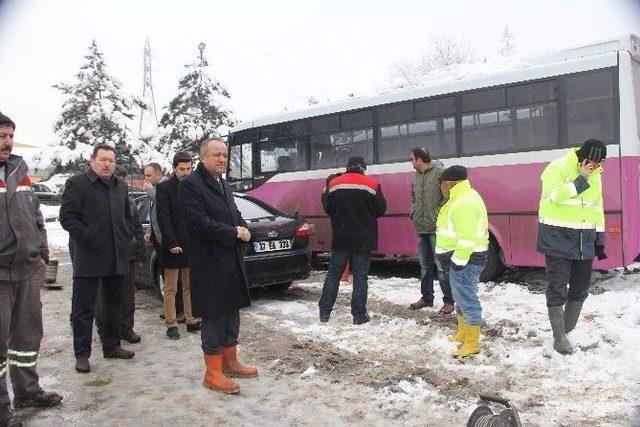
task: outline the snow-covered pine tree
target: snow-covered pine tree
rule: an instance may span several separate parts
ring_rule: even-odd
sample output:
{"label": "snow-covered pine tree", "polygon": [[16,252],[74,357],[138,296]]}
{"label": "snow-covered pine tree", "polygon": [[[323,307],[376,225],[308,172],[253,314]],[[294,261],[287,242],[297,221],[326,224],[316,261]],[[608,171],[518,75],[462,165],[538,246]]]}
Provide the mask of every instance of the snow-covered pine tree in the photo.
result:
{"label": "snow-covered pine tree", "polygon": [[59,84],[52,86],[61,91],[66,98],[63,104],[61,116],[55,125],[55,130],[60,139],[60,144],[70,149],[72,153],[77,153],[77,157],[73,158],[60,159],[60,163],[64,170],[77,170],[82,168],[91,147],[100,144],[109,144],[116,148],[118,164],[131,168],[138,168],[134,156],[138,150],[131,145],[127,124],[133,118],[132,105],[141,103],[133,97],[125,97],[120,92],[121,84],[107,73],[103,55],[94,39],[85,58],[86,62],[80,67],[74,84]]}
{"label": "snow-covered pine tree", "polygon": [[201,42],[198,46],[198,56],[196,64],[184,65],[190,71],[179,80],[177,96],[171,100],[160,122],[162,129],[159,150],[168,157],[179,151],[187,151],[194,155],[198,153],[200,143],[207,138],[220,133],[235,124],[230,111],[225,109],[219,101],[220,98],[230,98],[229,92],[216,80],[211,78],[208,72],[209,65],[204,53],[206,45]]}

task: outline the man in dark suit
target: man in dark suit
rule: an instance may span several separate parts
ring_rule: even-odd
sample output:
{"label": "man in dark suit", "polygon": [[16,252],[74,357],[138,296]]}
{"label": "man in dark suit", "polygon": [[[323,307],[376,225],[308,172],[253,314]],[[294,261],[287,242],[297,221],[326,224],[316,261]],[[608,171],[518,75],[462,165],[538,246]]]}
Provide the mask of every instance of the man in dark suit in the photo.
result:
{"label": "man in dark suit", "polygon": [[239,386],[224,374],[247,377],[257,376],[257,369],[244,366],[238,361],[236,348],[239,332],[239,309],[251,305],[243,257],[244,244],[250,240],[251,235],[235,204],[232,192],[222,175],[226,172],[228,160],[228,148],[222,140],[216,137],[203,142],[200,149],[200,162],[195,171],[179,184],[178,201],[186,223],[188,255],[190,271],[193,314],[202,318],[201,338],[206,368],[204,383],[207,387],[231,394],[239,393]]}
{"label": "man in dark suit", "polygon": [[67,180],[62,198],[59,217],[62,227],[69,232],[73,245],[73,268],[72,321],[77,372],[84,373],[89,372],[94,309],[99,283],[102,283],[104,325],[101,338],[104,358],[131,359],[135,353],[120,347],[120,322],[122,298],[122,284],[129,269],[128,248],[133,232],[131,228],[131,215],[126,183],[114,176],[116,154],[114,148],[108,145],[97,145],[93,150],[89,169]]}
{"label": "man in dark suit", "polygon": [[192,171],[192,158],[187,152],[177,152],[173,160],[173,168],[174,172],[169,179],[161,182],[156,187],[156,200],[158,224],[163,237],[161,245],[164,273],[164,290],[163,294],[164,304],[165,324],[167,328],[166,335],[171,339],[180,339],[176,314],[176,296],[178,288],[178,275],[181,279],[183,308],[188,332],[195,332],[200,330],[200,322],[191,315],[190,281],[188,263],[185,244],[186,236],[184,217],[178,214],[179,205],[177,199],[178,189],[181,181],[187,177]]}

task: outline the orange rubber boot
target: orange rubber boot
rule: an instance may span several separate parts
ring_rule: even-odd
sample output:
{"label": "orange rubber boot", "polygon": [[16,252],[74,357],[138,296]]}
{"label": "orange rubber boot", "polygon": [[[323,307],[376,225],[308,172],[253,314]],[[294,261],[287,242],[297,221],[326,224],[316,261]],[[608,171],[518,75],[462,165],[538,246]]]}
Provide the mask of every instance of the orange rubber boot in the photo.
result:
{"label": "orange rubber boot", "polygon": [[208,388],[220,391],[226,394],[238,394],[240,390],[238,384],[237,384],[225,376],[222,371],[223,358],[223,354],[216,354],[214,355],[204,355],[204,357],[206,368],[206,372],[203,385]]}
{"label": "orange rubber boot", "polygon": [[243,365],[238,361],[237,356],[237,349],[236,345],[231,347],[225,347],[223,354],[223,371],[231,376],[248,378],[251,377],[256,377],[258,374],[256,367],[248,367]]}

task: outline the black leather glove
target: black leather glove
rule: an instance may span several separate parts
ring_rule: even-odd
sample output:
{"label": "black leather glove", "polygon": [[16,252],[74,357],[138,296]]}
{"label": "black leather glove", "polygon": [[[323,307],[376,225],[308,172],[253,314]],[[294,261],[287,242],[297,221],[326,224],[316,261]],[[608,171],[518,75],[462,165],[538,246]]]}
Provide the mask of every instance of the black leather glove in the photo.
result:
{"label": "black leather glove", "polygon": [[452,262],[451,264],[451,268],[454,270],[459,271],[463,270],[465,266],[460,266]]}
{"label": "black leather glove", "polygon": [[604,251],[604,245],[595,245],[595,253],[598,260],[603,260],[608,258],[608,257]]}

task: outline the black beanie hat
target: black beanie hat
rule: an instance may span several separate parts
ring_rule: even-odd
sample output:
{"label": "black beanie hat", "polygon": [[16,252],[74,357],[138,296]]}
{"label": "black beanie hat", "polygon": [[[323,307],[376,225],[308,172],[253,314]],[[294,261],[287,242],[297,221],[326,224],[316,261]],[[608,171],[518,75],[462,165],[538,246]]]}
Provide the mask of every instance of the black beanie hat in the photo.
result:
{"label": "black beanie hat", "polygon": [[582,163],[585,159],[594,161],[599,163],[606,158],[607,154],[607,149],[605,144],[601,141],[594,139],[589,139],[583,143],[583,144],[576,152],[579,162]]}
{"label": "black beanie hat", "polygon": [[348,162],[347,160],[346,170],[349,171],[359,170],[360,168],[365,169],[367,167],[365,162],[363,158],[359,156],[355,156],[353,157],[349,157]]}
{"label": "black beanie hat", "polygon": [[443,181],[462,181],[467,179],[468,175],[467,170],[464,166],[459,165],[455,165],[445,169],[440,178]]}
{"label": "black beanie hat", "polygon": [[15,132],[15,124],[11,119],[0,112],[0,125],[8,125],[12,127]]}

